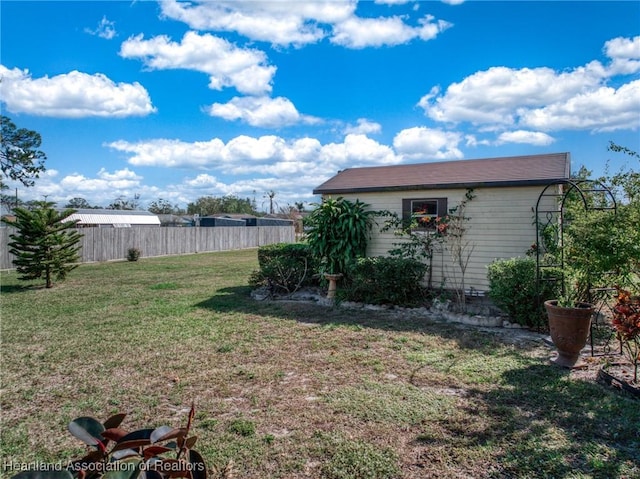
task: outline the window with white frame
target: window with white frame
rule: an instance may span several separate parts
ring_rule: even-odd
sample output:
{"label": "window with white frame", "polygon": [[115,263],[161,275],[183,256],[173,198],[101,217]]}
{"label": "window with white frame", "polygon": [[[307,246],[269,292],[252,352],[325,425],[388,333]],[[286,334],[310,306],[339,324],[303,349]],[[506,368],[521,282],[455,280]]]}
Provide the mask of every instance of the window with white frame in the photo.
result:
{"label": "window with white frame", "polygon": [[436,228],[437,218],[444,216],[448,213],[447,206],[447,198],[417,198],[413,199],[403,199],[403,220],[408,223],[415,222],[417,230],[428,231],[434,231]]}

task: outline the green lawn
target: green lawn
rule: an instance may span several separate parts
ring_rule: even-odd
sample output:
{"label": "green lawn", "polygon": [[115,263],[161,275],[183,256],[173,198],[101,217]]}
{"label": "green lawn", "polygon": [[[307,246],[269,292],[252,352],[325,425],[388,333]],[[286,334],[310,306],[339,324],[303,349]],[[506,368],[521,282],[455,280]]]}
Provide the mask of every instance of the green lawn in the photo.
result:
{"label": "green lawn", "polygon": [[129,413],[123,425],[131,429],[149,426],[183,426],[190,403],[195,400],[197,445],[211,471],[210,477],[243,478],[625,478],[640,477],[640,403],[549,365],[547,349],[533,342],[518,346],[501,342],[498,335],[424,320],[397,319],[387,312],[356,311],[290,302],[256,302],[249,297],[248,276],[257,266],[256,250],[80,266],[51,290],[18,282],[15,273],[2,273],[2,373],[0,458],[3,462],[2,477],[10,477],[9,463],[67,461],[84,451],[65,429],[74,417],[88,415],[103,419],[118,411]]}

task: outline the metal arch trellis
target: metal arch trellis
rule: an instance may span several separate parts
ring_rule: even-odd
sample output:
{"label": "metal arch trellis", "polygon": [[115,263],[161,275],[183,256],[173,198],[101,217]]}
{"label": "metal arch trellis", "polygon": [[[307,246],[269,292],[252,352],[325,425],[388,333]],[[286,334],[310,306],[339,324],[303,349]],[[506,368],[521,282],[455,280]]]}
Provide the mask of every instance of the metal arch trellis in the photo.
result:
{"label": "metal arch trellis", "polygon": [[[564,241],[564,228],[568,220],[565,214],[565,202],[572,193],[576,193],[584,206],[584,214],[590,211],[609,211],[613,214],[617,214],[617,203],[611,190],[598,180],[578,179],[566,179],[553,182],[544,187],[538,198],[535,209],[536,240],[535,244],[536,262],[536,281],[539,292],[543,281],[558,281],[559,278],[542,274],[545,269],[557,268],[562,271],[564,267],[565,258],[563,249]],[[605,342],[602,347],[605,355],[611,352],[610,342],[613,337],[611,329],[600,320],[602,313],[615,289],[609,285],[590,285],[591,301],[598,305],[591,327],[590,335],[591,355],[595,356],[595,343],[596,337],[605,337]],[[561,287],[564,293],[564,281],[560,281]],[[551,257],[554,262],[548,262]]]}

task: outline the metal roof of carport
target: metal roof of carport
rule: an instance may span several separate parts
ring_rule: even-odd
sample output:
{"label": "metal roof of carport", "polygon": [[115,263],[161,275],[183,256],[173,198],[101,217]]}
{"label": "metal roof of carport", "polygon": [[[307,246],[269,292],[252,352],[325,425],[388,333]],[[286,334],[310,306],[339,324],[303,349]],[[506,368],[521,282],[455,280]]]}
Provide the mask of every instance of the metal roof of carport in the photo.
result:
{"label": "metal roof of carport", "polygon": [[147,211],[125,210],[89,209],[77,209],[75,213],[70,216],[67,220],[79,220],[78,225],[112,225],[118,227],[115,225],[155,226],[160,226],[160,220],[157,215]]}

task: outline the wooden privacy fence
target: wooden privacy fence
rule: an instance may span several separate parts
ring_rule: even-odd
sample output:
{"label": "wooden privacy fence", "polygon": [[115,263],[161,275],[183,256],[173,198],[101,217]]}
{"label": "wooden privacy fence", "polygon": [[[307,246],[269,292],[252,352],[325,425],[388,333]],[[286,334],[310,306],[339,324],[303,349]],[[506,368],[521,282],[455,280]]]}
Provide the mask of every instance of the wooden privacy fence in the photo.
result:
{"label": "wooden privacy fence", "polygon": [[[78,230],[84,235],[82,239],[81,262],[95,262],[125,259],[130,248],[139,248],[142,257],[162,256],[233,250],[252,248],[275,243],[288,243],[295,242],[294,226],[249,226],[247,227],[142,227],[120,228],[86,228]],[[8,251],[9,234],[15,234],[15,229],[3,227],[0,230],[0,269],[13,269],[13,256]]]}

